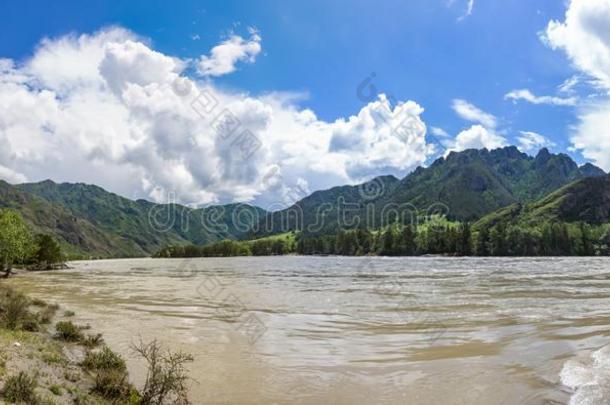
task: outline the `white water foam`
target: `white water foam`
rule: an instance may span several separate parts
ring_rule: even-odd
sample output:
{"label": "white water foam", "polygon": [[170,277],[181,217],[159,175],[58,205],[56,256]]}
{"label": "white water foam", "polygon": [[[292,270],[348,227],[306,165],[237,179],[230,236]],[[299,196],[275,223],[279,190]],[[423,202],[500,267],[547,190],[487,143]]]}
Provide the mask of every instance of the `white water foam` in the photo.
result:
{"label": "white water foam", "polygon": [[606,346],[592,353],[587,361],[569,360],[565,363],[560,374],[562,384],[571,389],[573,392],[569,405],[599,405],[610,404],[610,346]]}

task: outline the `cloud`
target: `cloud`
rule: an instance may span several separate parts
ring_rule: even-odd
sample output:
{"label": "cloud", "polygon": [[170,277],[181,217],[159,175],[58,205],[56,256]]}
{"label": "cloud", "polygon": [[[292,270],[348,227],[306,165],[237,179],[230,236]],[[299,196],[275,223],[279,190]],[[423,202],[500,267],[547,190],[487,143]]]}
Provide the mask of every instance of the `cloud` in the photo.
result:
{"label": "cloud", "polygon": [[461,99],[454,99],[451,106],[457,115],[467,121],[477,123],[462,131],[453,139],[443,141],[442,144],[447,148],[445,154],[447,154],[453,151],[457,152],[468,149],[481,149],[481,148],[494,149],[508,145],[506,139],[496,131],[497,124],[497,120],[495,116],[484,111],[465,100]]}
{"label": "cloud", "polygon": [[472,15],[474,7],[474,0],[468,0],[466,14],[466,16],[468,16]]}
{"label": "cloud", "polygon": [[579,76],[575,75],[565,80],[558,88],[558,89],[561,93],[570,94],[574,93],[574,88],[580,83],[581,79]]}
{"label": "cloud", "polygon": [[517,139],[520,149],[525,152],[534,152],[544,147],[552,147],[556,145],[548,139],[542,135],[535,132],[529,131],[521,131]]}
{"label": "cloud", "polygon": [[[475,0],[467,0],[466,4],[466,8],[464,12],[461,16],[459,16],[457,20],[461,21],[468,17],[472,14],[474,10]],[[447,0],[447,6],[449,7],[453,6],[456,2],[456,0]]]}
{"label": "cloud", "polygon": [[553,49],[560,49],[564,51],[576,68],[595,79],[599,85],[609,90],[610,86],[610,33],[608,26],[610,19],[610,3],[606,0],[570,0],[564,22],[551,20],[541,38]]}
{"label": "cloud", "polygon": [[191,62],[156,51],[143,39],[125,29],[113,27],[88,35],[73,35],[43,40],[29,58],[20,62],[0,58],[0,177],[11,182],[37,181],[49,178],[59,181],[94,183],[127,197],[167,201],[169,193],[174,193],[179,202],[196,205],[248,200],[267,208],[273,202],[288,204],[308,191],[361,181],[375,174],[403,175],[424,162],[434,153],[434,146],[428,143],[426,126],[421,117],[424,109],[414,101],[390,103],[384,95],[364,106],[352,116],[329,121],[320,120],[313,111],[298,107],[299,94],[270,93],[255,97],[240,92],[221,89],[210,80],[197,81],[183,73]]}
{"label": "cloud", "polygon": [[443,137],[443,138],[451,136],[443,129],[438,127],[431,127],[430,130],[432,134],[438,137]]}
{"label": "cloud", "polygon": [[24,175],[4,166],[0,165],[0,179],[4,180],[10,183],[22,183],[27,181],[27,179]]}
{"label": "cloud", "polygon": [[610,170],[610,101],[606,100],[586,107],[580,112],[579,123],[575,126],[571,141],[574,148],[582,153],[584,157],[593,161],[599,166],[607,171]]}
{"label": "cloud", "polygon": [[541,35],[542,40],[551,48],[557,50],[562,50],[582,76],[588,76],[592,82],[602,93],[601,97],[591,97],[578,109],[579,123],[573,127],[571,138],[572,149],[580,151],[586,159],[590,159],[606,170],[610,169],[610,130],[610,99],[608,95],[610,91],[610,28],[610,3],[606,0],[572,0],[568,3],[564,21],[550,20],[545,31]]}
{"label": "cloud", "polygon": [[256,30],[250,29],[251,39],[247,40],[237,35],[232,35],[225,41],[211,49],[210,56],[201,56],[198,65],[198,72],[203,76],[221,76],[235,71],[237,62],[253,63],[256,59],[256,57],[261,51],[261,37]]}
{"label": "cloud", "polygon": [[574,106],[577,102],[577,98],[573,97],[565,98],[550,96],[537,96],[533,94],[530,90],[526,89],[522,89],[520,90],[514,90],[510,92],[505,95],[505,99],[509,99],[515,101],[523,100],[533,104],[546,104],[560,106]]}
{"label": "cloud", "polygon": [[434,153],[433,149],[425,140],[426,128],[420,116],[423,112],[423,108],[413,101],[401,102],[392,108],[388,99],[385,95],[381,94],[378,99],[370,103],[360,110],[359,114],[346,120],[337,120],[328,127],[331,133],[330,151],[344,154],[350,158],[346,161],[346,169],[350,177],[363,178],[368,174],[382,174],[386,169],[394,168],[405,172],[412,167],[412,162]]}
{"label": "cloud", "polygon": [[494,128],[497,126],[497,122],[496,118],[492,115],[483,111],[477,107],[470,103],[464,100],[460,99],[454,99],[453,102],[452,107],[456,114],[462,118],[468,121],[479,123],[488,128]]}
{"label": "cloud", "polygon": [[469,149],[479,149],[486,148],[490,150],[502,147],[507,145],[507,142],[505,138],[491,130],[480,125],[474,125],[469,128],[460,132],[452,142],[446,142],[447,149],[446,154],[453,151],[457,152]]}

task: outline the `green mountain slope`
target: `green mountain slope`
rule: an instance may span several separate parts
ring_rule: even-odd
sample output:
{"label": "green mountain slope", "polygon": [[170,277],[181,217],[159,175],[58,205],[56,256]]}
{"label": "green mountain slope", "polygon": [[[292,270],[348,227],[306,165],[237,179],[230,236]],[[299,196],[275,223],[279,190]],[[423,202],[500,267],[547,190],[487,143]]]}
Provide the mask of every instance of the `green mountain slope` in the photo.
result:
{"label": "green mountain slope", "polygon": [[[272,234],[298,230],[311,234],[335,233],[339,228],[352,228],[366,224],[368,228],[378,228],[389,222],[388,213],[396,209],[403,218],[440,213],[452,219],[463,221],[474,221],[503,207],[532,202],[565,185],[582,178],[605,176],[604,171],[590,164],[579,167],[570,157],[564,154],[552,154],[546,149],[542,149],[535,158],[523,153],[513,146],[489,151],[485,149],[450,153],[447,157],[438,159],[427,168],[420,167],[400,181],[391,176],[381,177],[359,186],[345,186],[317,192],[284,210],[269,214],[265,223],[260,223],[258,235]],[[374,190],[367,195],[366,190]]]}
{"label": "green mountain slope", "polygon": [[599,177],[590,177],[572,183],[531,204],[524,205],[516,204],[497,211],[482,218],[475,226],[479,228],[492,226],[499,222],[512,223],[521,223],[529,225],[533,225],[551,221],[556,222],[583,222],[595,225],[610,223],[610,175]]}
{"label": "green mountain slope", "polygon": [[129,256],[146,254],[136,244],[131,241],[100,229],[85,219],[76,216],[66,208],[48,201],[44,199],[22,191],[4,181],[0,181],[0,208],[10,208],[19,211],[34,232],[51,234],[55,236],[66,252],[71,255],[118,256]]}
{"label": "green mountain slope", "polygon": [[307,233],[315,234],[332,233],[338,228],[353,225],[357,223],[363,223],[365,219],[364,214],[366,205],[372,205],[384,196],[392,193],[399,181],[395,176],[380,176],[368,182],[353,186],[342,186],[315,192],[285,209],[269,213],[260,222],[255,233],[250,237],[254,237],[291,232],[297,230],[303,230]]}
{"label": "green mountain slope", "polygon": [[196,209],[176,204],[161,205],[142,200],[132,201],[93,185],[60,183],[49,181],[13,186],[0,181],[0,207],[9,207],[19,210],[35,231],[54,234],[69,253],[102,256],[142,256],[151,254],[168,245],[204,245],[226,239],[246,239],[303,230],[305,234],[333,234],[339,229],[366,227],[378,230],[401,214],[412,215],[416,218],[440,211],[451,219],[472,221],[481,219],[478,224],[514,220],[533,222],[544,218],[566,221],[608,222],[609,179],[602,170],[589,164],[579,167],[568,155],[550,153],[545,148],[535,157],[521,153],[514,146],[495,150],[467,150],[440,158],[427,168],[419,168],[401,180],[391,176],[381,176],[360,185],[339,187],[315,192],[286,209],[268,213],[259,208],[244,204],[233,204]]}
{"label": "green mountain slope", "polygon": [[534,201],[564,185],[585,177],[606,175],[604,171],[590,164],[580,167],[566,154],[550,154],[547,149],[542,149],[535,158],[519,151],[515,146],[490,151],[486,150],[467,150],[462,152],[449,154],[446,158],[439,159],[426,169],[420,168],[400,182],[393,193],[379,203],[383,204],[394,202],[409,202],[424,211],[433,204],[442,203],[448,207],[447,214],[452,219],[472,221],[498,209],[516,203],[524,203]]}
{"label": "green mountain slope", "polygon": [[[4,183],[5,193],[0,196],[0,204],[18,209],[35,229],[55,234],[75,253],[109,256],[144,256],[152,253],[164,246],[174,244],[206,244],[225,239],[236,239],[252,229],[252,225],[265,215],[265,211],[259,208],[243,204],[234,204],[198,209],[194,209],[176,204],[161,205],[142,200],[134,201],[124,198],[93,185],[64,183],[60,185],[48,180],[38,183],[23,184],[14,186]],[[89,231],[84,235],[77,235],[80,230],[66,224],[80,224]],[[49,212],[62,220],[48,222],[43,212]],[[40,215],[32,215],[32,206],[44,207]]]}

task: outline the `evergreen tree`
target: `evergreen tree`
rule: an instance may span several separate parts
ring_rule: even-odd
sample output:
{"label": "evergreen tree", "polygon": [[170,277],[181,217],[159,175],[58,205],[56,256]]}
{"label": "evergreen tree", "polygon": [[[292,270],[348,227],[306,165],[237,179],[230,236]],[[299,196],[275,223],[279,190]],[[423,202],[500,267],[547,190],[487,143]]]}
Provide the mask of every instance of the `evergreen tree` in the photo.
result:
{"label": "evergreen tree", "polygon": [[490,254],[493,256],[506,256],[508,252],[506,248],[506,228],[504,224],[500,223],[491,229],[489,237],[490,241]]}
{"label": "evergreen tree", "polygon": [[416,232],[413,226],[409,224],[404,227],[402,231],[403,250],[402,254],[408,256],[413,256],[416,252]]}
{"label": "evergreen tree", "polygon": [[472,232],[471,227],[469,223],[460,224],[459,231],[456,253],[461,256],[468,256],[472,255]]}
{"label": "evergreen tree", "polygon": [[476,256],[490,256],[489,243],[490,236],[489,231],[487,228],[483,228],[478,232],[475,249]]}
{"label": "evergreen tree", "polygon": [[386,229],[386,230],[383,235],[383,242],[381,254],[384,255],[390,256],[394,254],[394,235],[392,227],[391,226]]}
{"label": "evergreen tree", "polygon": [[595,255],[595,252],[593,240],[591,236],[591,231],[589,225],[581,222],[580,227],[581,242],[580,255],[585,256],[591,256]]}

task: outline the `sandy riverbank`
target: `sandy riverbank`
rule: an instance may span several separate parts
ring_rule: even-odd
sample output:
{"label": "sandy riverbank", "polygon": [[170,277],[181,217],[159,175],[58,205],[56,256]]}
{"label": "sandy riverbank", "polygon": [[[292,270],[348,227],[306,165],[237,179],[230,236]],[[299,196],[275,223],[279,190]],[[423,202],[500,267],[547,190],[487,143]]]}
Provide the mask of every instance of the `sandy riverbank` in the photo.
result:
{"label": "sandy riverbank", "polygon": [[[99,349],[94,348],[103,345],[101,339],[97,344],[85,343],[88,336],[94,337],[89,326],[78,326],[76,331],[84,336],[82,340],[69,341],[58,337],[57,330],[58,323],[68,324],[74,314],[69,311],[65,311],[56,303],[26,298],[25,312],[21,314],[22,319],[14,326],[7,326],[7,319],[11,310],[6,307],[15,304],[16,299],[6,299],[7,295],[20,296],[20,293],[0,282],[0,291],[3,305],[0,309],[0,316],[3,321],[0,325],[0,385],[2,389],[0,403],[13,403],[14,391],[24,392],[24,387],[29,385],[34,398],[25,403],[50,404],[104,404],[110,402],[93,392],[96,385],[95,372],[87,369],[81,364],[88,353]],[[26,378],[21,380],[15,378],[21,376]]]}

